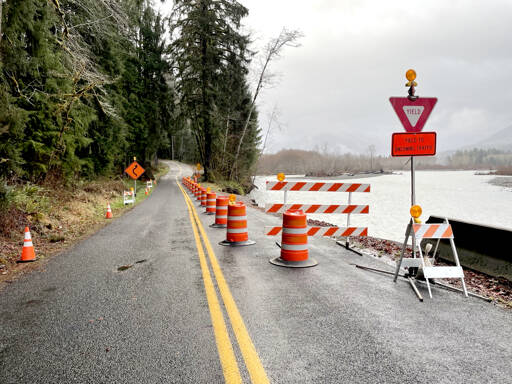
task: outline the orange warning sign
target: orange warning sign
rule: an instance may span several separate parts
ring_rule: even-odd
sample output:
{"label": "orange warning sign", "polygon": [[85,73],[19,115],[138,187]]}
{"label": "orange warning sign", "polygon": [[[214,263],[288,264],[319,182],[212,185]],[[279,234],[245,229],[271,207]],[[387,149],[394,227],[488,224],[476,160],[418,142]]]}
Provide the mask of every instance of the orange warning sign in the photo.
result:
{"label": "orange warning sign", "polygon": [[132,179],[137,180],[145,171],[146,170],[139,165],[136,161],[133,161],[125,170],[125,171]]}
{"label": "orange warning sign", "polygon": [[436,153],[436,132],[423,132],[421,133],[393,133],[392,138],[392,156],[396,157],[399,156],[434,156]]}

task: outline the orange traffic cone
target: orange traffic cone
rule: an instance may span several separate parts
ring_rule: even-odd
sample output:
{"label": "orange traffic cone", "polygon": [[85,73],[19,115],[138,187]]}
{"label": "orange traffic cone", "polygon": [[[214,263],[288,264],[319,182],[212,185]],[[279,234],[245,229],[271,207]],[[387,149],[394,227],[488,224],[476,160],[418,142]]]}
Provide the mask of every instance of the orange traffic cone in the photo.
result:
{"label": "orange traffic cone", "polygon": [[107,205],[106,219],[110,219],[114,217],[113,216],[111,208],[109,202]]}
{"label": "orange traffic cone", "polygon": [[145,195],[148,195],[148,188],[146,188],[145,191]]}
{"label": "orange traffic cone", "polygon": [[32,241],[31,235],[28,227],[25,227],[25,232],[24,243],[20,260],[17,262],[19,263],[36,261],[36,257],[35,252]]}

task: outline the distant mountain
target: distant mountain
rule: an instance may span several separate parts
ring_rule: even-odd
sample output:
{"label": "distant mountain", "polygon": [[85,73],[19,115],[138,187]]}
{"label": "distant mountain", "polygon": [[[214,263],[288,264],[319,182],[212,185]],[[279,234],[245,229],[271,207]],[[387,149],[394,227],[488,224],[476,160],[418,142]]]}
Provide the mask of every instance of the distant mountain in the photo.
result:
{"label": "distant mountain", "polygon": [[507,150],[512,151],[512,125],[508,127],[497,132],[485,139],[472,145],[462,147],[461,149],[470,149],[474,148],[489,149],[495,148],[493,149]]}

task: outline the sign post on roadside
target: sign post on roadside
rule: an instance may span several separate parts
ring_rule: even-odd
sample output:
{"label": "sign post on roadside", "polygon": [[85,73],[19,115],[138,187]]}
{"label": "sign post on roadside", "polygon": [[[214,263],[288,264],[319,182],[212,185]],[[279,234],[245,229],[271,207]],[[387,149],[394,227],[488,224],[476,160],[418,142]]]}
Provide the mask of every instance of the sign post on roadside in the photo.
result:
{"label": "sign post on roadside", "polygon": [[136,188],[137,180],[145,171],[145,170],[141,165],[137,163],[136,158],[137,157],[133,157],[134,161],[126,168],[124,172],[128,174],[134,181],[134,193],[136,197],[137,191],[137,186]]}
{"label": "sign post on roadside", "polygon": [[[392,134],[392,156],[410,156],[411,170],[411,208],[416,206],[414,156],[433,156],[436,152],[436,143],[437,139],[436,132],[421,132],[429,116],[437,102],[437,98],[421,97],[415,95],[416,80],[416,72],[410,68],[406,73],[406,78],[408,81],[405,86],[409,88],[407,97],[390,97],[390,102],[406,132]],[[416,259],[416,237],[412,235],[412,257]],[[413,281],[408,279],[421,302],[423,300]],[[406,247],[408,234],[402,248],[402,258]],[[411,230],[412,220],[410,221],[407,231],[407,235]],[[397,272],[394,279],[395,283],[398,273]],[[415,218],[415,222],[420,219]],[[399,264],[397,270],[401,267]]]}

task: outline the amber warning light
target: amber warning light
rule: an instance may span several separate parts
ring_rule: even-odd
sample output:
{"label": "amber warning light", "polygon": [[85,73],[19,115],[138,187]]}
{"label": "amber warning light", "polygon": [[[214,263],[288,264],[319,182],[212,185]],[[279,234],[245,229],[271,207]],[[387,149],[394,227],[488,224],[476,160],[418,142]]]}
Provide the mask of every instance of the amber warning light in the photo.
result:
{"label": "amber warning light", "polygon": [[436,132],[424,132],[420,133],[394,133],[392,136],[392,149],[391,153],[393,157],[408,156],[434,156],[436,153]]}

